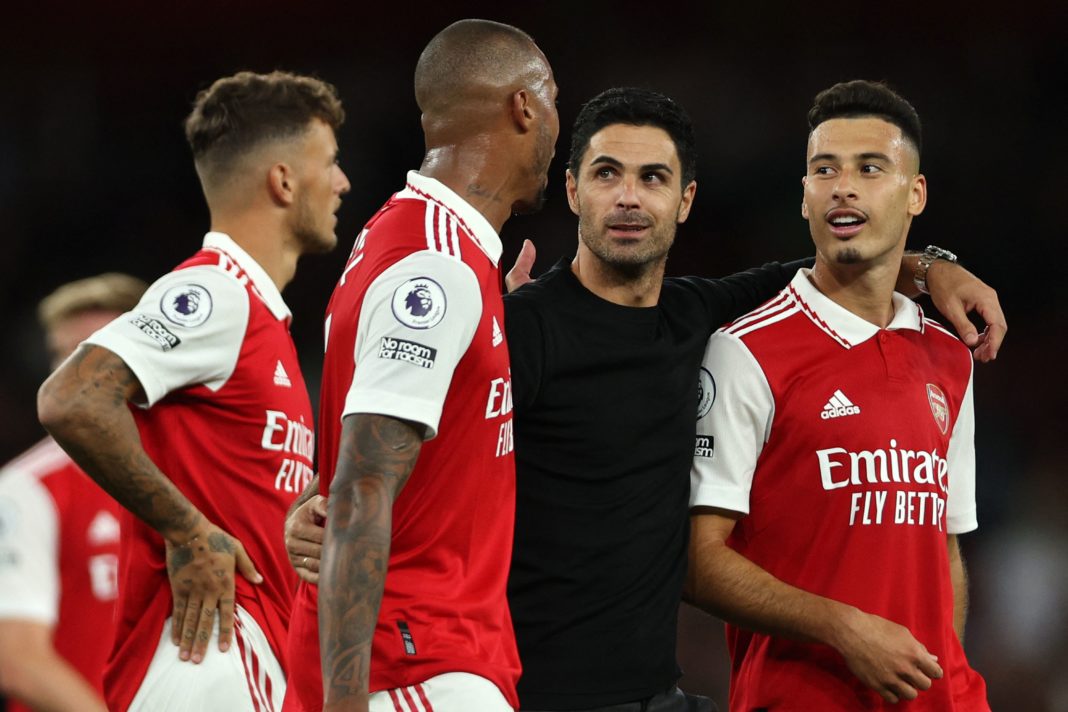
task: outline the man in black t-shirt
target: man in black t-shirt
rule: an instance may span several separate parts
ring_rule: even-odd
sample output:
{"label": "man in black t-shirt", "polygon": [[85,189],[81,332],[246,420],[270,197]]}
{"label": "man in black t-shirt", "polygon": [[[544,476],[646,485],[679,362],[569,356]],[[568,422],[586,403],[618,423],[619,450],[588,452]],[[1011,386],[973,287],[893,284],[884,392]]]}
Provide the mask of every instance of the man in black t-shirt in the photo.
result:
{"label": "man in black t-shirt", "polygon": [[[802,263],[773,264],[718,280],[695,278],[664,279],[665,262],[678,224],[685,221],[696,192],[694,135],[689,119],[675,102],[658,93],[637,89],[611,89],[585,104],[574,126],[567,178],[568,201],[579,220],[578,253],[505,298],[507,334],[512,358],[517,474],[516,528],[509,596],[523,670],[518,689],[522,709],[672,712],[713,709],[710,700],[685,696],[675,685],[680,673],[675,657],[676,617],[682,589],[687,545],[689,477],[700,407],[711,404],[698,398],[699,367],[710,332],[779,292]],[[935,300],[962,333],[968,323],[962,305],[975,304],[990,323],[1002,321],[994,292],[962,269],[938,267],[934,275]],[[316,552],[311,500],[290,517],[286,543],[292,555],[303,562],[302,576],[314,576]],[[525,281],[533,256],[528,244],[508,279],[511,288]],[[906,258],[901,287],[910,281],[915,256]],[[993,331],[990,347],[995,352],[1002,332]]]}
{"label": "man in black t-shirt", "polygon": [[[715,329],[777,294],[802,264],[772,264],[723,279],[664,278],[666,259],[677,228],[688,216],[696,190],[694,134],[688,117],[672,99],[641,89],[611,89],[592,99],[582,109],[573,128],[566,196],[579,222],[577,254],[505,297],[506,327],[512,357],[517,475],[516,531],[508,593],[524,672],[518,686],[522,710],[654,710],[658,712],[711,709],[711,700],[686,696],[674,686],[680,674],[675,657],[676,620],[686,563],[689,476],[700,409],[711,406],[713,382],[698,379],[706,340]],[[991,320],[1000,321],[993,292],[959,268],[939,269],[943,290],[964,280],[970,289],[987,290],[995,305]],[[898,288],[913,293],[910,256]]]}
{"label": "man in black t-shirt", "polygon": [[768,299],[784,286],[797,267],[771,265],[723,280],[664,279],[665,262],[678,225],[686,220],[696,191],[694,136],[689,120],[675,102],[654,92],[617,88],[587,102],[576,123],[567,178],[568,202],[580,220],[576,258],[560,262],[542,277],[506,297],[506,327],[512,354],[517,470],[516,535],[508,593],[524,671],[518,687],[523,710],[600,709],[625,703],[651,701],[656,709],[685,710],[687,702],[674,685],[680,674],[675,658],[676,618],[685,570],[688,489],[697,411],[697,374],[705,343],[714,328]]}

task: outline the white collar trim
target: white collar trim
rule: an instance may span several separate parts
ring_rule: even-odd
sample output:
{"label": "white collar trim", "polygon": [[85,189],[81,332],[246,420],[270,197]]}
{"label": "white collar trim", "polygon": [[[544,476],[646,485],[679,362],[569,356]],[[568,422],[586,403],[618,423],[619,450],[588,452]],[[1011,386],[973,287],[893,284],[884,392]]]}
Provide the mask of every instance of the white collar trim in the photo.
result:
{"label": "white collar trim", "polygon": [[422,175],[416,171],[409,171],[407,175],[407,186],[395,197],[402,198],[416,198],[436,202],[455,214],[475,242],[496,267],[499,263],[503,247],[499,235],[485,217],[469,203],[438,180]]}
{"label": "white collar trim", "polygon": [[[839,305],[818,290],[809,279],[811,269],[801,268],[792,280],[788,288],[796,298],[802,311],[819,327],[828,333],[846,348],[857,346],[879,333],[881,329]],[[886,330],[909,329],[923,333],[923,313],[920,307],[902,294],[894,292],[892,296],[894,315]]]}
{"label": "white collar trim", "polygon": [[222,252],[231,257],[250,279],[254,290],[278,320],[284,320],[291,317],[291,312],[282,297],[276,285],[263,268],[239,245],[228,234],[213,231],[206,234],[203,241],[203,248]]}

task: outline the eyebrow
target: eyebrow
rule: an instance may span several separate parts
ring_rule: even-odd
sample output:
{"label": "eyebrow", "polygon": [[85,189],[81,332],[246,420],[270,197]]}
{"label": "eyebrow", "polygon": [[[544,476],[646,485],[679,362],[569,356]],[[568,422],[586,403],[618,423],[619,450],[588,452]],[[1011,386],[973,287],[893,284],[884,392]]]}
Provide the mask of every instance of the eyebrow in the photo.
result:
{"label": "eyebrow", "polygon": [[[607,164],[621,169],[624,168],[624,164],[611,156],[601,155],[592,159],[588,165],[593,166],[600,164]],[[674,172],[669,165],[662,163],[653,163],[651,164],[645,164],[640,167],[640,172],[663,171],[674,176]]]}
{"label": "eyebrow", "polygon": [[[865,152],[856,155],[855,158],[861,160],[880,160],[889,163],[893,163],[892,159],[886,154],[879,152]],[[821,153],[813,156],[808,162],[810,164],[823,161],[832,161],[839,160],[839,156],[831,153]]]}

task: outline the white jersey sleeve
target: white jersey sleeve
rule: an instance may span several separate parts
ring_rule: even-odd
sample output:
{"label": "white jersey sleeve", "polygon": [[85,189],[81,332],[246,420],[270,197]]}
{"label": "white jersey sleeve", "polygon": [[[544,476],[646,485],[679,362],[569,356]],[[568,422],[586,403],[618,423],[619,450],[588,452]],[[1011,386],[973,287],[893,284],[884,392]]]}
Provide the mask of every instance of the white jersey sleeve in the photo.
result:
{"label": "white jersey sleeve", "polygon": [[699,405],[697,432],[699,444],[704,442],[706,446],[697,448],[691,473],[690,507],[709,506],[744,513],[749,513],[749,498],[757,461],[769,437],[774,414],[774,401],[771,390],[761,367],[747,347],[735,336],[717,331],[709,340],[702,366],[703,390],[703,396]]}
{"label": "white jersey sleeve", "polygon": [[53,500],[46,487],[31,473],[16,469],[0,470],[0,619],[30,620],[54,626],[58,616],[59,584],[58,559],[58,520]]}
{"label": "white jersey sleeve", "polygon": [[355,348],[355,371],[342,416],[358,413],[373,413],[419,422],[427,427],[426,439],[436,436],[444,403],[456,366],[470,345],[482,315],[482,299],[478,280],[472,269],[461,261],[437,252],[424,251],[410,255],[381,273],[368,288],[360,312]]}
{"label": "white jersey sleeve", "polygon": [[235,369],[247,327],[249,316],[248,292],[235,277],[215,266],[199,265],[169,273],[153,284],[133,311],[124,314],[92,335],[86,342],[105,348],[119,356],[137,377],[145,393],[147,406],[151,406],[170,392],[192,385],[202,384],[215,391],[225,384]]}
{"label": "white jersey sleeve", "polygon": [[975,472],[976,464],[974,442],[974,432],[973,379],[970,373],[968,384],[953,429],[947,451],[949,480],[946,509],[947,534],[959,534],[968,532],[978,528],[975,494]]}

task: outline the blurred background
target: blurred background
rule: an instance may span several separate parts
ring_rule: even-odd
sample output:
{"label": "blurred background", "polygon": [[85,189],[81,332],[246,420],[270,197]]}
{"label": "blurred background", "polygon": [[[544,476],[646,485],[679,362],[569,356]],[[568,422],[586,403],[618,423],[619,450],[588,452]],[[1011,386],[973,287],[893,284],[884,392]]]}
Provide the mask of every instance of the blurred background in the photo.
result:
{"label": "blurred background", "polygon": [[[410,81],[418,53],[432,35],[456,18],[478,16],[516,24],[532,34],[551,60],[559,84],[562,131],[546,208],[538,215],[513,219],[504,227],[505,265],[510,265],[523,237],[535,240],[540,271],[574,250],[575,224],[562,191],[570,124],[584,100],[610,86],[637,85],[664,91],[686,106],[697,126],[700,154],[696,205],[673,250],[668,273],[719,276],[765,261],[795,258],[812,253],[799,211],[808,108],[815,93],[837,81],[856,78],[885,79],[916,106],[924,122],[929,204],[909,237],[913,249],[934,243],[954,250],[968,267],[997,288],[1012,327],[1000,358],[975,370],[980,530],[961,539],[973,586],[966,646],[973,664],[987,679],[994,710],[1068,711],[1068,492],[1065,477],[1064,352],[1068,349],[1059,258],[1068,201],[1068,15],[1061,4],[872,3],[834,4],[567,2],[508,4],[475,1],[412,5],[228,0],[212,2],[26,3],[4,9],[0,47],[0,218],[0,299],[6,304],[0,361],[0,462],[9,460],[42,436],[33,404],[48,363],[33,310],[39,300],[62,282],[106,271],[125,271],[151,281],[194,252],[209,222],[180,125],[196,93],[217,77],[242,69],[314,72],[338,87],[349,116],[340,133],[341,162],[353,185],[339,215],[340,248],[331,256],[306,258],[285,296],[296,316],[293,329],[313,391],[318,381],[322,312],[353,238],[365,221],[419,163],[424,149]],[[684,686],[725,703],[727,663],[720,622],[684,608],[680,622]]]}

